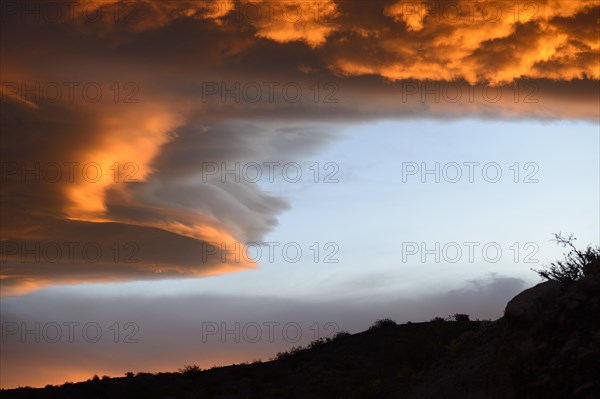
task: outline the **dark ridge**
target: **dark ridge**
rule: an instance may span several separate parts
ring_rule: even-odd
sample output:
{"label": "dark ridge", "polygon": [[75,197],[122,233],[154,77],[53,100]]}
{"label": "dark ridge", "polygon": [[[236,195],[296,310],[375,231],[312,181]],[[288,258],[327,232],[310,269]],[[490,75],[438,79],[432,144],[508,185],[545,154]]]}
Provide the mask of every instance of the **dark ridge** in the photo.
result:
{"label": "dark ridge", "polygon": [[387,319],[378,321],[367,331],[353,335],[341,334],[334,339],[316,342],[307,349],[290,351],[269,362],[237,365],[201,371],[192,367],[178,373],[140,374],[117,378],[106,378],[40,389],[24,388],[2,391],[2,398],[49,398],[64,399],[77,398],[184,399],[325,398],[354,399],[423,398],[466,399],[473,398],[558,399],[571,398],[594,399],[600,396],[600,260],[586,267],[585,276],[578,280],[569,282],[548,281],[522,292],[508,303],[504,317],[495,321],[470,321],[467,315],[456,314],[452,320],[437,318],[429,322],[398,325]]}

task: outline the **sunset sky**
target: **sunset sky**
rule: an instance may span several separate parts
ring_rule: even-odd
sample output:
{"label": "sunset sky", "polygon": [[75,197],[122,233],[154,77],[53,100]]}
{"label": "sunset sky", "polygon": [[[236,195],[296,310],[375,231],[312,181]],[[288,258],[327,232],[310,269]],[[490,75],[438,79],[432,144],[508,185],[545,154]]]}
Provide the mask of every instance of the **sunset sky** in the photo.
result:
{"label": "sunset sky", "polygon": [[552,241],[552,233],[576,234],[578,247],[600,244],[600,1],[378,1],[334,0],[14,1],[1,1],[0,186],[1,387],[35,386],[85,380],[95,375],[121,376],[128,371],[172,371],[191,363],[206,367],[270,358],[282,350],[340,330],[361,332],[377,319],[389,317],[401,322],[426,320],[459,312],[484,319],[501,317],[506,300],[540,280],[534,270],[560,257],[564,250]]}

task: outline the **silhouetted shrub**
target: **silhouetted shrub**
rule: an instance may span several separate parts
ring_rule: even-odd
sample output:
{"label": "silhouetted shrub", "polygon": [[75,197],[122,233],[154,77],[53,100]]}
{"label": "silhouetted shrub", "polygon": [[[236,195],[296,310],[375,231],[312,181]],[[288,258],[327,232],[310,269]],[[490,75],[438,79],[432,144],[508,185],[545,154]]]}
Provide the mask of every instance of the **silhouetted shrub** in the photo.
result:
{"label": "silhouetted shrub", "polygon": [[315,340],[311,341],[307,348],[312,348],[320,346],[327,343],[332,342],[336,340],[342,339],[352,335],[348,332],[343,330],[338,332],[331,337],[323,338],[322,337]]}
{"label": "silhouetted shrub", "polygon": [[346,338],[351,336],[352,334],[351,335],[348,331],[342,330],[338,332],[331,338],[331,341],[333,341]]}
{"label": "silhouetted shrub", "polygon": [[470,316],[467,314],[455,313],[457,314],[452,315],[451,317],[454,321],[459,322],[469,322],[470,320]]}
{"label": "silhouetted shrub", "polygon": [[298,353],[304,350],[305,349],[301,346],[296,346],[298,347],[293,347],[288,351],[279,352],[277,353],[275,358],[276,360],[280,360],[289,357]]}
{"label": "silhouetted shrub", "polygon": [[585,251],[578,250],[573,243],[576,239],[572,234],[567,237],[563,237],[560,233],[554,235],[556,243],[564,247],[569,247],[570,251],[564,255],[564,259],[556,262],[552,262],[549,266],[544,266],[547,268],[541,270],[531,269],[543,278],[550,281],[557,281],[563,283],[567,283],[577,281],[585,275],[585,270],[587,266],[600,259],[600,247],[593,248],[589,244]]}
{"label": "silhouetted shrub", "polygon": [[308,348],[312,348],[323,345],[324,344],[329,341],[327,338],[327,340],[323,338],[319,338],[315,340],[314,340],[309,343]]}
{"label": "silhouetted shrub", "polygon": [[379,319],[368,329],[371,330],[390,327],[397,326],[396,322],[388,318],[384,318],[386,319]]}
{"label": "silhouetted shrub", "polygon": [[194,364],[192,365],[184,365],[184,367],[179,369],[178,371],[179,373],[187,375],[200,373],[202,370],[198,365]]}
{"label": "silhouetted shrub", "polygon": [[438,317],[433,318],[431,321],[432,322],[436,322],[434,323],[441,322],[446,322],[446,319],[443,318],[438,316]]}
{"label": "silhouetted shrub", "polygon": [[125,377],[129,378],[133,378],[134,377],[134,373],[130,371],[131,372],[126,372],[125,375]]}

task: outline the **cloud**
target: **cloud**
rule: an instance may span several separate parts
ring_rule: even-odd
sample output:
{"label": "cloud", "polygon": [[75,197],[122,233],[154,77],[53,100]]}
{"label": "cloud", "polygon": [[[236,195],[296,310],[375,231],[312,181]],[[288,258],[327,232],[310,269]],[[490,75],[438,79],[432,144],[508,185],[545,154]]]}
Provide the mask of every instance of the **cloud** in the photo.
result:
{"label": "cloud", "polygon": [[[238,125],[227,122],[199,123],[190,118],[187,125],[178,127],[165,121],[172,117],[167,107],[158,111],[144,104],[144,115],[113,110],[112,114],[101,108],[93,113],[80,109],[75,112],[47,104],[34,109],[10,102],[2,116],[4,130],[2,154],[2,295],[16,295],[53,284],[201,276],[231,272],[257,267],[249,257],[240,257],[247,241],[258,241],[277,224],[277,215],[290,207],[287,201],[266,193],[259,185],[232,177],[224,178],[212,168],[234,168],[233,174],[240,176],[240,162],[284,161],[293,154],[307,153],[321,145],[330,134],[319,130],[284,128],[265,129],[251,124]],[[234,256],[225,254],[231,250],[239,252]]]}
{"label": "cloud", "polygon": [[[365,3],[356,1],[272,2],[254,0],[211,2],[186,1],[166,2],[105,0],[79,3],[58,18],[45,13],[42,1],[37,15],[23,8],[22,2],[3,2],[2,17],[2,109],[2,189],[0,199],[2,222],[2,295],[10,295],[53,284],[207,275],[256,267],[252,262],[222,262],[223,251],[210,243],[241,244],[259,240],[276,226],[279,215],[292,207],[286,198],[275,196],[259,184],[223,180],[216,176],[204,179],[214,165],[297,161],[332,143],[345,125],[384,119],[421,118],[518,118],[598,120],[598,82],[597,2],[537,2],[534,9],[513,10],[503,1],[497,18],[476,7],[474,17],[453,19],[434,1],[386,1]],[[103,248],[105,257],[91,263],[82,254],[68,261],[26,260],[15,242],[44,245],[93,242]],[[119,247],[133,242],[138,250],[136,265],[108,258],[116,235]],[[31,182],[31,175],[51,174]],[[203,263],[208,251],[215,260]],[[64,175],[53,182],[57,170]]]}
{"label": "cloud", "polygon": [[[538,1],[524,4],[514,2],[428,1],[401,1],[385,6],[385,2],[376,2],[384,7],[378,22],[367,27],[361,26],[358,16],[364,7],[356,2],[340,2],[341,14],[347,9],[347,14],[355,16],[351,23],[341,24],[346,27],[352,26],[354,31],[349,29],[332,39],[338,46],[331,60],[331,67],[341,73],[349,75],[379,75],[391,80],[418,79],[453,81],[463,79],[473,84],[484,82],[495,84],[509,83],[521,78],[568,80],[588,78],[598,80],[600,76],[598,70],[599,42],[585,30],[580,31],[573,28],[579,25],[592,26],[598,12],[599,2]],[[364,58],[364,50],[372,56]]]}

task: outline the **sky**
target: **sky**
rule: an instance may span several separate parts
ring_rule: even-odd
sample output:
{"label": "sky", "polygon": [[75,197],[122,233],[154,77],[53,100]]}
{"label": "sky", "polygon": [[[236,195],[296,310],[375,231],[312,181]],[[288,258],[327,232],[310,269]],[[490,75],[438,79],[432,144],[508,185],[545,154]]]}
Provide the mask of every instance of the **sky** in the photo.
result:
{"label": "sky", "polygon": [[0,260],[1,330],[0,386],[8,388],[86,380],[95,374],[119,376],[129,371],[175,371],[187,363],[206,367],[270,358],[279,351],[342,331],[361,332],[377,319],[389,317],[401,322],[422,321],[459,312],[483,319],[501,318],[507,300],[541,280],[533,270],[560,258],[565,250],[552,241],[553,233],[575,234],[578,247],[600,244],[600,60],[597,22],[600,10],[599,1],[470,2],[317,0],[273,2],[255,0],[154,2],[105,0],[92,2],[10,1],[1,2]]}

